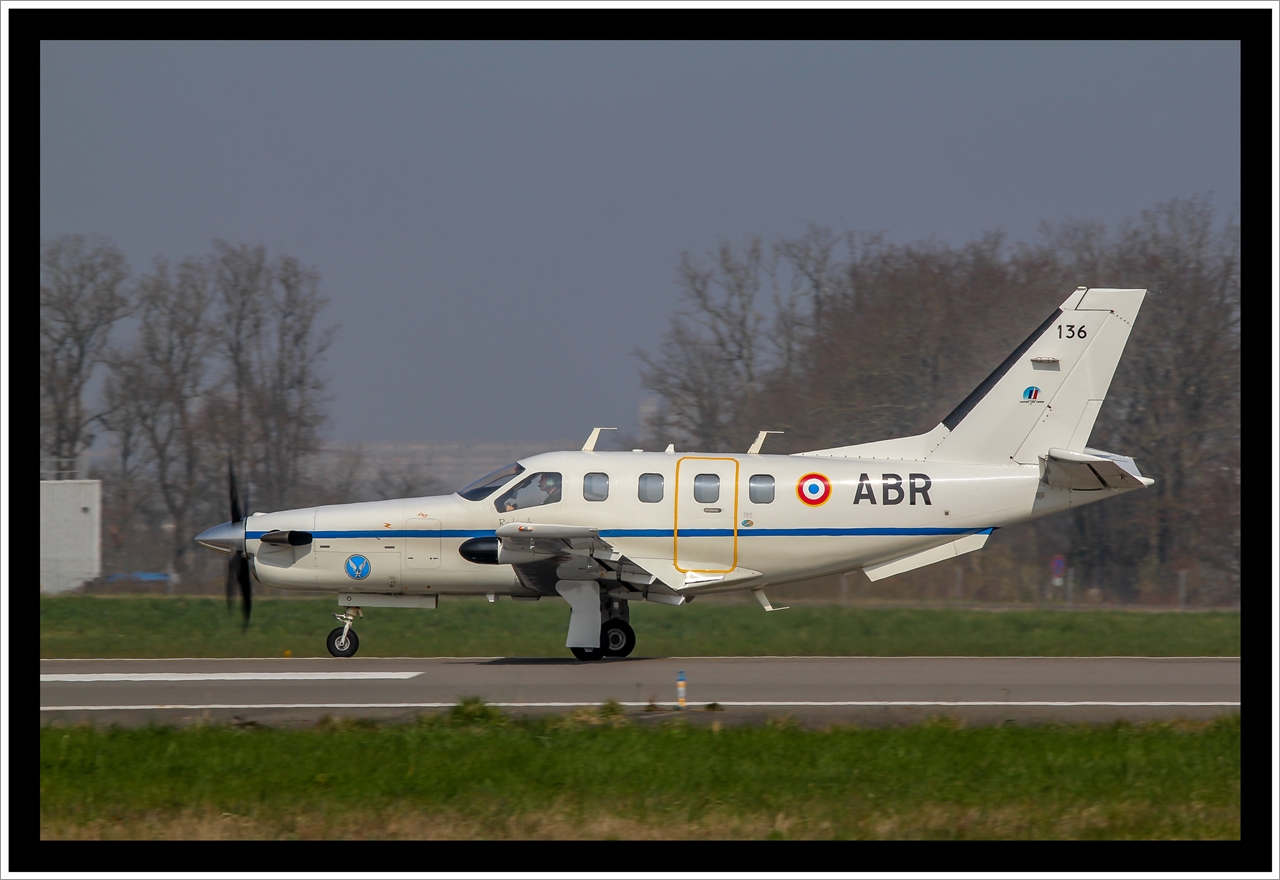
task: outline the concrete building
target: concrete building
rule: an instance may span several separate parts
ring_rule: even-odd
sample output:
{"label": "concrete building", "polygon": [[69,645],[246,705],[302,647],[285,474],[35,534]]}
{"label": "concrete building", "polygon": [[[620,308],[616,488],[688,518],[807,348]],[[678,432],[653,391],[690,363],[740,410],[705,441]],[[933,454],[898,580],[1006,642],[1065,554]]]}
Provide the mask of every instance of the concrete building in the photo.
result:
{"label": "concrete building", "polygon": [[45,593],[58,593],[76,589],[85,581],[101,576],[101,480],[57,480],[41,482],[40,535],[40,590]]}

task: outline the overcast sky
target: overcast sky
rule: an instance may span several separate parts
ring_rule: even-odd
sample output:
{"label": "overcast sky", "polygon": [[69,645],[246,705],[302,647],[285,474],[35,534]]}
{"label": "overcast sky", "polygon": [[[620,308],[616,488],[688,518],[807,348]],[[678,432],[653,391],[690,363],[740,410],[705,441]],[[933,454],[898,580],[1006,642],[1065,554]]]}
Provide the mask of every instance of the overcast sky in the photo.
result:
{"label": "overcast sky", "polygon": [[808,222],[856,230],[882,230],[899,242],[932,237],[956,244],[989,229],[1031,239],[1041,221],[1086,218],[1112,224],[1171,198],[1212,192],[1222,213],[1239,202],[1239,49],[1237,43],[534,43],[45,43],[41,63],[41,234],[95,233],[113,240],[140,270],[159,254],[172,259],[209,252],[215,236],[296,256],[320,272],[330,320],[341,325],[326,365],[334,398],[329,435],[334,440],[547,439],[584,435],[596,424],[634,430],[641,391],[634,349],[657,347],[679,298],[675,278],[681,252],[705,253],[723,240],[798,234]]}

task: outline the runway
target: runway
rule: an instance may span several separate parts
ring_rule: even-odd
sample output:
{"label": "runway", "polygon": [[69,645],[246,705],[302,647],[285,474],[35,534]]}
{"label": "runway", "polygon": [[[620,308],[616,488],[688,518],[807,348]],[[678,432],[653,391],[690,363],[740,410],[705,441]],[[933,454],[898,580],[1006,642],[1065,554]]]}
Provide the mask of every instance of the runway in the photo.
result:
{"label": "runway", "polygon": [[566,658],[444,658],[41,660],[40,721],[123,725],[213,723],[310,725],[326,715],[406,721],[419,714],[445,711],[463,697],[478,696],[514,715],[568,711],[616,699],[636,720],[670,719],[677,710],[677,675],[686,677],[688,719],[696,723],[751,723],[786,714],[807,725],[849,722],[870,725],[903,724],[942,714],[979,724],[1208,718],[1240,710],[1240,658],[848,657],[616,658],[589,664]]}

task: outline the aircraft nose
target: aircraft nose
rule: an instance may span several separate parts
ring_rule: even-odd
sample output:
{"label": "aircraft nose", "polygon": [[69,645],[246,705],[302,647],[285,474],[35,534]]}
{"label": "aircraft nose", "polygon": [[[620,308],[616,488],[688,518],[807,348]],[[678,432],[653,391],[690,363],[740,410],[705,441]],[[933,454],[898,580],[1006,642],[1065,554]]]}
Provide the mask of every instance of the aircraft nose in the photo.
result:
{"label": "aircraft nose", "polygon": [[243,521],[237,522],[226,522],[206,530],[195,537],[195,541],[206,548],[225,554],[229,554],[235,550],[243,550],[244,542],[245,526]]}

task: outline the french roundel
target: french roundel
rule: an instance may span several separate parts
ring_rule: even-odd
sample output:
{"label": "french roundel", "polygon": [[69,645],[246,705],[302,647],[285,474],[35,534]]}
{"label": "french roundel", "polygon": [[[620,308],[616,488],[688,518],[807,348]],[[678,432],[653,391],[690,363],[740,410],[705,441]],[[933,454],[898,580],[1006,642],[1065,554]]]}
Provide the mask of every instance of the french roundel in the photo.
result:
{"label": "french roundel", "polygon": [[797,484],[797,495],[802,502],[810,506],[820,506],[830,499],[832,489],[830,482],[825,475],[818,473],[810,473],[800,478]]}

